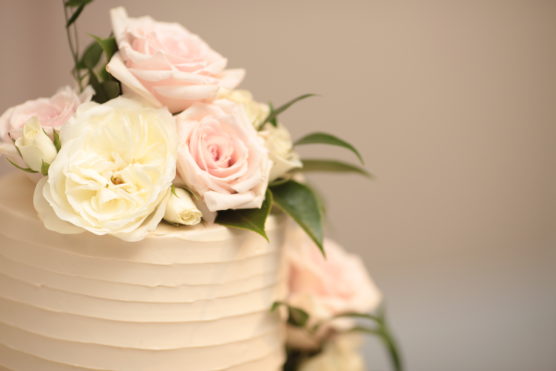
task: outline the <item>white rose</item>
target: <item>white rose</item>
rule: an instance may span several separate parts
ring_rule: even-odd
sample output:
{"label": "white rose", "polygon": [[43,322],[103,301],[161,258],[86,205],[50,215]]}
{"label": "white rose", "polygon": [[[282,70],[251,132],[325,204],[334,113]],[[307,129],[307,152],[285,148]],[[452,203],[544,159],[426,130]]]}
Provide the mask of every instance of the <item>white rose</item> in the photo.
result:
{"label": "white rose", "polygon": [[290,134],[286,128],[280,124],[276,127],[267,123],[263,130],[258,133],[265,141],[266,146],[269,152],[269,156],[273,164],[270,174],[269,181],[272,181],[282,176],[291,170],[302,167],[302,164],[297,153],[293,149],[293,144]]}
{"label": "white rose", "polygon": [[219,98],[226,99],[233,101],[242,105],[246,113],[248,118],[255,128],[259,128],[262,123],[268,116],[270,110],[268,105],[263,103],[258,102],[254,100],[252,95],[250,91],[237,89],[235,90],[228,90],[222,89],[219,95]]}
{"label": "white rose", "polygon": [[165,220],[172,223],[187,225],[195,225],[200,223],[202,216],[202,214],[193,201],[189,193],[183,189],[179,188],[175,188],[171,195],[167,205],[164,217]]}
{"label": "white rose", "polygon": [[315,356],[303,362],[300,366],[299,371],[362,371],[365,369],[363,359],[359,351],[361,340],[359,336],[355,334],[342,334],[334,337],[326,344],[322,352]]}
{"label": "white rose", "polygon": [[61,130],[62,148],[49,168],[49,177],[41,179],[35,191],[34,204],[46,228],[63,233],[77,233],[86,230],[98,235],[110,234],[128,241],[137,241],[156,228],[163,217],[172,182],[175,176],[176,152],[177,148],[176,141],[175,121],[167,110],[144,106],[137,102],[123,97],[119,97],[104,104],[88,103],[80,106],[75,115]]}
{"label": "white rose", "polygon": [[31,169],[35,171],[41,171],[42,165],[43,163],[50,164],[54,159],[56,157],[57,151],[52,141],[44,131],[41,126],[37,118],[33,118],[24,125],[22,136],[15,141],[15,144],[19,151],[26,165]]}

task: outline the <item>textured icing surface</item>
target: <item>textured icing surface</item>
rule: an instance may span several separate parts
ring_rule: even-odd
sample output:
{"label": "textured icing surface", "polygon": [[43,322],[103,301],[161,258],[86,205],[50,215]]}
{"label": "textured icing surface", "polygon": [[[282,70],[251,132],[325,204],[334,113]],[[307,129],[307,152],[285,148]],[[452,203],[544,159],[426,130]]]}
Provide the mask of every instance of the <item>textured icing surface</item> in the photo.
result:
{"label": "textured icing surface", "polygon": [[220,226],[200,226],[185,230],[164,225],[142,242],[129,243],[110,237],[95,236],[90,234],[63,235],[47,231],[36,217],[32,204],[33,185],[23,174],[15,173],[0,179],[0,319],[0,370],[29,371],[119,370],[124,371],[277,371],[283,361],[283,328],[277,315],[269,312],[270,305],[284,295],[284,276],[281,252],[285,225],[272,216],[268,224],[270,244],[254,233],[230,230]]}

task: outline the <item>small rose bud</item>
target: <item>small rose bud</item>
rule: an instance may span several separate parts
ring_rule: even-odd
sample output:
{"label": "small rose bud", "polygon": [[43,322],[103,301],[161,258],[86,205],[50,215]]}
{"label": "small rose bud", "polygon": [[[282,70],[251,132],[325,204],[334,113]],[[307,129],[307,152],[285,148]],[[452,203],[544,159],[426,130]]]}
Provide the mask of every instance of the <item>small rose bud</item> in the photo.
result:
{"label": "small rose bud", "polygon": [[15,141],[15,144],[21,154],[23,160],[31,170],[37,171],[41,171],[43,163],[49,164],[53,161],[57,154],[57,151],[53,142],[44,131],[36,118],[33,118],[24,125],[22,136]]}
{"label": "small rose bud", "polygon": [[189,193],[183,189],[179,188],[175,188],[172,192],[165,211],[164,219],[169,222],[172,223],[187,225],[195,225],[201,222],[202,214],[193,201]]}

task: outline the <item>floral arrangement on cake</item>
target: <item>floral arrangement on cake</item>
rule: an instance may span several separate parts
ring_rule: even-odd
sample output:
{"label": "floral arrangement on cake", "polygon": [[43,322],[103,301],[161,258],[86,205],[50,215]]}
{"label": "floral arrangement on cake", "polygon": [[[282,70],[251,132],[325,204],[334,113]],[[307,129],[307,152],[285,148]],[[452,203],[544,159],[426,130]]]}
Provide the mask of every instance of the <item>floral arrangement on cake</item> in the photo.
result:
{"label": "floral arrangement on cake", "polygon": [[312,133],[294,141],[278,116],[296,103],[314,95],[305,94],[279,106],[257,102],[249,91],[237,89],[245,74],[244,69],[227,69],[227,59],[212,49],[199,37],[178,24],[154,21],[151,17],[130,18],[122,7],[111,10],[112,30],[108,38],[96,37],[82,53],[78,48],[75,22],[91,0],[65,0],[66,30],[74,65],[75,87],[64,86],[51,97],[31,100],[9,109],[0,116],[0,152],[12,165],[28,173],[36,182],[33,204],[46,229],[65,234],[88,232],[98,235],[109,235],[131,242],[142,240],[163,222],[182,228],[213,223],[252,231],[267,239],[264,225],[272,209],[279,210],[290,216],[299,227],[291,228],[287,250],[289,273],[289,297],[270,308],[286,313],[288,325],[286,370],[363,370],[363,362],[357,350],[360,341],[356,332],[376,334],[386,345],[395,369],[402,370],[401,360],[380,308],[381,296],[358,257],[348,253],[323,235],[323,206],[317,194],[303,180],[303,173],[317,171],[351,172],[371,176],[361,165],[328,159],[303,159],[296,153],[296,146],[315,144],[332,145],[351,151],[362,164],[362,156],[350,143],[334,135],[321,132]]}

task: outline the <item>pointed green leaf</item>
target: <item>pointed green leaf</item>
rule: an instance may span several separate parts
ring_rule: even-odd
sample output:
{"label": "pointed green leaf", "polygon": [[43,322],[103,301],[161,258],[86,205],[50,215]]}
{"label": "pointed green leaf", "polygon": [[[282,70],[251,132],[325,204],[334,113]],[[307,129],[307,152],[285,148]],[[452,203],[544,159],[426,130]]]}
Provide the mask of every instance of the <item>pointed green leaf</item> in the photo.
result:
{"label": "pointed green leaf", "polygon": [[281,209],[293,218],[317,245],[323,254],[325,254],[323,247],[323,240],[322,217],[319,202],[313,191],[305,185],[291,180],[285,183],[271,187],[274,198],[274,203]]}
{"label": "pointed green leaf", "polygon": [[69,28],[78,18],[86,5],[86,3],[82,3],[82,4],[78,6],[66,23],[66,28]]}
{"label": "pointed green leaf", "polygon": [[97,45],[100,46],[105,55],[105,56],[108,62],[118,49],[118,47],[114,37],[112,36],[109,37],[104,39],[94,35],[90,35],[95,39]]}
{"label": "pointed green leaf", "polygon": [[218,214],[215,222],[224,226],[252,231],[257,233],[268,241],[265,229],[265,222],[270,212],[273,199],[271,192],[267,190],[265,200],[260,209],[250,209],[226,210],[218,212]]}
{"label": "pointed green leaf", "polygon": [[347,163],[338,160],[326,159],[302,159],[303,166],[300,170],[304,172],[332,172],[355,173],[360,174],[369,178],[373,178],[372,174],[363,168],[359,167],[359,166]]}
{"label": "pointed green leaf", "polygon": [[92,2],[94,0],[66,0],[64,5],[67,7],[75,7],[82,6],[86,5]]}
{"label": "pointed green leaf", "polygon": [[294,145],[313,144],[325,144],[337,146],[345,148],[349,150],[354,153],[362,164],[364,163],[363,159],[359,151],[352,145],[346,141],[336,136],[327,133],[321,132],[316,132],[307,135],[296,141]]}
{"label": "pointed green leaf", "polygon": [[266,122],[271,122],[275,127],[277,123],[277,117],[282,113],[288,109],[294,104],[304,99],[311,97],[316,96],[316,94],[305,94],[290,100],[290,101],[275,109],[272,109],[267,117],[263,122],[263,127]]}
{"label": "pointed green leaf", "polygon": [[81,58],[76,66],[79,69],[93,69],[97,65],[99,61],[103,51],[101,46],[95,42],[91,42],[88,46],[83,53]]}

